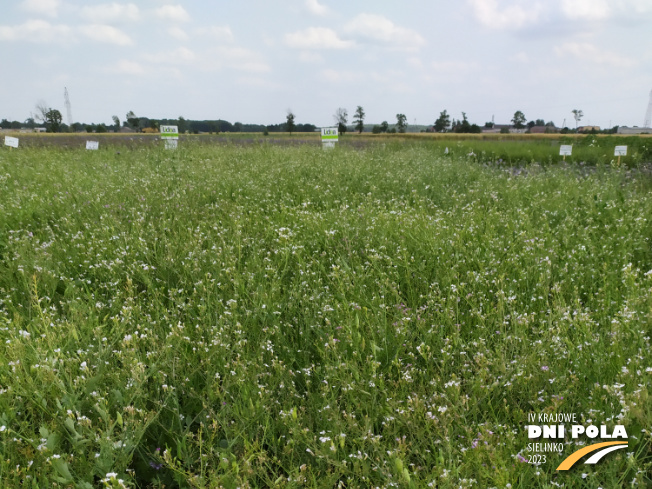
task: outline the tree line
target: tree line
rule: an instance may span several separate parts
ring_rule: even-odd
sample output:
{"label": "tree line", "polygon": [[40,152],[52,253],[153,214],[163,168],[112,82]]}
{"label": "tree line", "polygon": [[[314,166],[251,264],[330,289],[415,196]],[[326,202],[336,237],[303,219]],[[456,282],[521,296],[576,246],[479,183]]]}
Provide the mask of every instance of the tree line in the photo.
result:
{"label": "tree line", "polygon": [[[160,125],[177,125],[180,133],[261,132],[265,134],[281,132],[314,132],[318,130],[317,126],[308,123],[300,124],[295,122],[296,117],[292,110],[288,109],[285,122],[271,125],[235,123],[220,119],[214,120],[190,120],[180,116],[175,119],[156,119],[138,116],[132,111],[128,112],[122,121],[117,115],[112,116],[113,124],[88,124],[76,122],[69,126],[62,121],[61,111],[50,107],[42,101],[36,104],[36,112],[23,122],[1,119],[0,129],[45,128],[47,132],[117,132],[126,129],[138,132],[158,132]],[[494,122],[486,122],[483,127],[469,121],[465,112],[462,112],[462,119],[452,119],[447,110],[443,110],[426,132],[480,133],[485,129],[494,129]],[[520,109],[515,112],[510,125],[501,125],[500,132],[508,132],[512,128],[520,131],[532,129],[537,126],[546,128],[546,132],[577,132],[580,120],[584,117],[583,110],[573,109],[571,112],[575,121],[575,130],[564,127],[558,130],[553,122],[546,122],[542,119],[528,120]],[[350,129],[362,133],[365,129],[365,112],[363,107],[358,105],[353,115],[352,126],[348,125],[348,110],[340,106],[333,115],[333,119],[340,134],[344,134]],[[375,134],[388,133],[404,133],[408,130],[407,116],[399,112],[396,116],[396,122],[391,125],[386,121],[372,127],[371,132]],[[602,132],[616,132],[619,126],[615,127]]]}

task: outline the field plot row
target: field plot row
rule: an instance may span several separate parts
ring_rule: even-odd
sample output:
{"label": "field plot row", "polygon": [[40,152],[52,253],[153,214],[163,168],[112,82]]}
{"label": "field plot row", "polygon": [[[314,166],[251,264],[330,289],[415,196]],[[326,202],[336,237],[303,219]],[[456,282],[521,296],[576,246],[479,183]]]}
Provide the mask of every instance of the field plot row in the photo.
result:
{"label": "field plot row", "polygon": [[[0,474],[3,487],[224,487],[650,487],[651,451],[652,181],[646,171],[599,164],[589,171],[578,165],[529,164],[526,171],[475,162],[462,142],[445,156],[439,143],[387,144],[324,151],[310,146],[181,144],[176,152],[152,146],[110,152],[35,147],[0,152]],[[564,458],[591,439],[567,440],[563,453],[549,452],[540,465],[528,464],[528,414],[572,412],[584,423],[626,426],[630,445],[598,463],[559,473],[555,470]]]}

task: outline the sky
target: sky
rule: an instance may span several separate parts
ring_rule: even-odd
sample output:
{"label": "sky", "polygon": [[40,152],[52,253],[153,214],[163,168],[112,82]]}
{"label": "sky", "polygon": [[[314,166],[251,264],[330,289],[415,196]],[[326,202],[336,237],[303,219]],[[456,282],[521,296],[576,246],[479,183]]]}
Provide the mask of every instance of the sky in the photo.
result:
{"label": "sky", "polygon": [[443,109],[458,120],[464,111],[471,123],[508,123],[519,109],[529,120],[542,119],[574,128],[573,108],[584,112],[580,125],[642,126],[652,91],[652,0],[393,0],[265,0],[149,0],[117,2],[77,0],[0,0],[0,119],[25,121],[40,101],[61,111],[65,123],[64,86],[70,94],[73,121],[111,124],[113,114],[124,120],[127,111],[149,118],[223,119],[232,122],[270,124],[283,123],[289,109],[295,114],[295,122],[327,126],[334,124],[333,114],[340,107],[346,108],[351,119],[358,105],[364,108],[367,123],[395,122],[398,112],[406,115],[409,124],[433,124]]}

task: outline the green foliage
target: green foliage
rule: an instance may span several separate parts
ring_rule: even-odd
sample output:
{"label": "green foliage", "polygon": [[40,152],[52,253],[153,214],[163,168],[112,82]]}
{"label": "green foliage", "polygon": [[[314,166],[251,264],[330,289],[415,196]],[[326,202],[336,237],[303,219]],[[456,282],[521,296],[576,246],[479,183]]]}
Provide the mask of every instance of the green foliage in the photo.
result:
{"label": "green foliage", "polygon": [[354,127],[360,134],[364,129],[364,123],[365,113],[362,107],[361,106],[357,106],[354,116],[353,123],[354,123]]}
{"label": "green foliage", "polygon": [[[36,148],[0,152],[0,456],[2,487],[248,487],[541,487],[648,487],[650,483],[650,313],[652,305],[651,186],[647,175],[621,167],[544,164],[516,168],[491,160],[498,154],[528,155],[537,160],[554,150],[546,140],[539,145],[451,141],[434,144],[384,143],[361,149],[224,145],[185,144],[174,152],[149,147],[97,152]],[[549,462],[535,468],[519,461],[525,454],[527,413],[574,412],[597,424],[618,418],[628,429],[631,449],[613,454],[599,464],[566,475],[554,471],[562,457],[549,453]],[[576,140],[573,155],[604,155],[608,141]],[[646,140],[631,141],[632,158],[648,150]]]}
{"label": "green foliage", "polygon": [[450,126],[451,122],[450,121],[450,117],[445,109],[440,114],[439,118],[434,122],[434,128],[435,132],[446,132]]}
{"label": "green foliage", "polygon": [[398,133],[405,133],[408,125],[407,122],[407,117],[403,114],[397,114],[396,117],[397,120],[396,127]]}
{"label": "green foliage", "polygon": [[47,131],[55,133],[60,132],[62,119],[62,116],[59,110],[50,108],[45,115],[45,122],[47,126]]}
{"label": "green foliage", "polygon": [[513,117],[511,121],[516,129],[521,129],[525,128],[525,124],[527,120],[523,112],[519,110],[515,112]]}
{"label": "green foliage", "polygon": [[295,115],[289,109],[286,117],[285,130],[291,134],[294,131],[295,127]]}

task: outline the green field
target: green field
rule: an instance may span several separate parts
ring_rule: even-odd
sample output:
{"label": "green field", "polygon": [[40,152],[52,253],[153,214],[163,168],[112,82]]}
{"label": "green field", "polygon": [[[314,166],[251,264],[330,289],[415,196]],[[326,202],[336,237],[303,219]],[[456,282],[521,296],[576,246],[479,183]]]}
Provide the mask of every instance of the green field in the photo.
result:
{"label": "green field", "polygon": [[[175,152],[155,146],[99,150],[27,147],[0,153],[0,487],[120,488],[312,487],[575,488],[651,487],[652,481],[652,350],[652,178],[646,164],[652,141],[642,139],[620,167],[614,162],[612,143],[579,142],[598,156],[559,165],[558,148],[558,140],[481,147],[469,141],[371,138],[365,144],[326,151],[312,145],[204,144],[190,138]],[[566,472],[554,470],[561,461],[591,439],[567,440],[562,454],[550,453],[541,465],[528,464],[527,414],[575,413],[582,424],[625,425],[630,444],[594,465],[580,464]]]}

